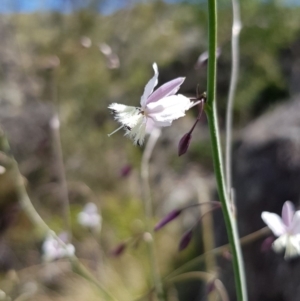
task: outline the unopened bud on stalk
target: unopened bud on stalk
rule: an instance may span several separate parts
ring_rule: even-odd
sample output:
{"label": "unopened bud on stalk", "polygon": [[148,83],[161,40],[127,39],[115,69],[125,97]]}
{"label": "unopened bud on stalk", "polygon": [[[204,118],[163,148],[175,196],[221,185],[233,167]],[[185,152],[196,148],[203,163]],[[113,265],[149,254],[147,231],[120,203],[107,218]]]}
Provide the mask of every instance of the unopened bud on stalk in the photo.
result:
{"label": "unopened bud on stalk", "polygon": [[270,236],[266,238],[265,238],[261,245],[261,249],[260,247],[261,252],[265,253],[270,251],[272,249],[272,245],[275,239],[273,238],[275,237]]}
{"label": "unopened bud on stalk", "polygon": [[128,164],[126,165],[121,168],[120,175],[123,179],[124,178],[130,175],[130,174],[132,170],[132,166]]}
{"label": "unopened bud on stalk", "polygon": [[190,143],[192,136],[190,132],[189,132],[185,134],[180,140],[178,147],[178,156],[180,156],[186,153],[190,144]]}
{"label": "unopened bud on stalk", "polygon": [[197,96],[196,100],[200,101],[199,106],[199,112],[197,117],[192,127],[189,132],[184,135],[180,140],[178,147],[178,155],[180,156],[186,153],[190,144],[191,138],[192,138],[192,134],[197,124],[201,117],[203,111],[203,107],[206,100],[206,92],[204,92],[201,96]]}
{"label": "unopened bud on stalk", "polygon": [[112,250],[111,249],[110,256],[113,257],[118,257],[122,255],[125,250],[127,246],[126,242],[123,242],[118,245]]}
{"label": "unopened bud on stalk", "polygon": [[156,231],[157,231],[176,218],[181,214],[182,210],[183,209],[176,209],[172,211],[167,215],[158,223],[156,225],[154,229]]}
{"label": "unopened bud on stalk", "polygon": [[179,244],[178,250],[181,251],[188,247],[189,244],[192,238],[193,234],[193,229],[191,229],[186,232],[185,232],[180,241]]}
{"label": "unopened bud on stalk", "polygon": [[208,281],[206,286],[206,290],[207,294],[209,294],[213,292],[214,290],[215,292],[215,279],[211,279],[213,280]]}

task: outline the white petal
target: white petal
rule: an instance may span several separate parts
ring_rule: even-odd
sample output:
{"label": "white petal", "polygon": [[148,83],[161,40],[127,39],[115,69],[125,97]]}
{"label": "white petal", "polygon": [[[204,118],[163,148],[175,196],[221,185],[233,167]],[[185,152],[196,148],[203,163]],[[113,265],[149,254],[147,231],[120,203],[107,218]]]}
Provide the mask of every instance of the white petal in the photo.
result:
{"label": "white petal", "polygon": [[143,144],[146,133],[146,120],[144,116],[140,114],[139,120],[138,121],[135,126],[130,129],[132,130],[128,130],[125,135],[127,135],[133,140],[135,145],[139,145],[140,146]]}
{"label": "white petal", "polygon": [[98,213],[98,209],[96,205],[97,204],[92,203],[94,202],[90,202],[86,204],[83,209],[83,212],[85,212],[89,214],[96,213]]}
{"label": "white petal", "polygon": [[123,104],[112,103],[108,108],[112,110],[115,116],[114,116],[116,120],[127,127],[131,128],[135,126],[140,118],[141,114],[141,112],[140,108],[135,108],[137,107],[122,105]]}
{"label": "white petal", "polygon": [[281,219],[277,214],[268,212],[262,212],[261,216],[263,220],[271,230],[274,234],[276,236],[280,236],[285,233],[286,233],[286,228]]}
{"label": "white petal", "polygon": [[116,111],[116,113],[121,113],[125,112],[129,110],[129,108],[133,108],[134,107],[123,105],[124,104],[113,103],[112,104],[108,106],[108,108],[114,111]]}
{"label": "white petal", "polygon": [[64,249],[64,254],[63,258],[65,256],[70,257],[74,256],[75,252],[75,247],[71,244],[67,244]]}
{"label": "white petal", "polygon": [[101,217],[97,212],[93,213],[81,212],[78,215],[78,223],[84,227],[91,228],[99,228],[101,223]]}
{"label": "white petal", "polygon": [[284,257],[286,259],[292,258],[296,257],[300,255],[300,245],[299,238],[298,238],[295,236],[289,236],[286,242],[286,251]]}
{"label": "white petal", "polygon": [[286,247],[288,238],[288,234],[287,236],[286,234],[281,236],[273,242],[272,246],[275,252],[279,253],[283,251]]}
{"label": "white petal", "polygon": [[153,66],[154,71],[154,75],[149,81],[145,87],[143,95],[142,95],[140,103],[142,108],[144,108],[146,105],[147,100],[150,95],[153,91],[158,82],[158,77],[159,73],[158,72],[158,68],[156,63],[154,63]]}
{"label": "white petal", "polygon": [[189,109],[191,103],[190,99],[182,95],[173,95],[162,99],[156,102],[149,103],[146,108],[145,113],[150,117],[156,122],[165,122],[170,123],[174,120],[184,116],[185,115],[185,111]]}

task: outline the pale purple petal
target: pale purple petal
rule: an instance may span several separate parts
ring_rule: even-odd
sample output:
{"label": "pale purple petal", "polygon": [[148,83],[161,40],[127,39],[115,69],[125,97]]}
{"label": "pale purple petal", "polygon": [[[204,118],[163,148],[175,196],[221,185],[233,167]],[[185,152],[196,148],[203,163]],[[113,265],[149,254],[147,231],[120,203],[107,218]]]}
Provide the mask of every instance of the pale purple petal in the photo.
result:
{"label": "pale purple petal", "polygon": [[282,211],[282,220],[284,224],[288,227],[291,225],[295,210],[294,207],[293,203],[289,201],[286,201],[283,206]]}
{"label": "pale purple petal", "polygon": [[147,134],[150,134],[154,128],[168,127],[169,126],[172,124],[172,121],[156,121],[150,117],[147,118],[146,130]]}
{"label": "pale purple petal", "polygon": [[153,119],[149,117],[147,118],[146,129],[146,133],[149,134],[155,129],[160,129],[158,128],[170,126],[172,122],[158,122],[153,120]]}
{"label": "pale purple petal", "polygon": [[295,235],[300,234],[300,211],[296,211],[293,217],[291,224],[289,228],[289,233]]}
{"label": "pale purple petal", "polygon": [[156,127],[154,120],[150,118],[147,118],[146,125],[146,133],[149,134],[153,131],[152,130]]}
{"label": "pale purple petal", "polygon": [[158,101],[147,104],[146,111],[145,109],[146,114],[156,122],[171,122],[174,120],[184,116],[185,115],[185,111],[189,109],[191,101],[186,97],[182,95],[174,95],[161,99]]}
{"label": "pale purple petal", "polygon": [[157,101],[168,96],[173,95],[178,91],[182,83],[183,83],[185,79],[184,77],[180,77],[166,83],[153,92],[149,97],[146,102],[146,104]]}
{"label": "pale purple petal", "polygon": [[285,231],[287,230],[281,219],[277,214],[268,212],[262,212],[261,216],[266,225],[269,227],[275,236],[280,236],[287,232]]}
{"label": "pale purple petal", "polygon": [[154,71],[154,75],[149,81],[145,87],[143,95],[142,95],[140,103],[142,108],[143,108],[146,106],[147,102],[147,100],[150,95],[153,91],[154,87],[157,85],[158,81],[158,77],[159,73],[158,72],[158,68],[156,63],[154,63],[153,66]]}

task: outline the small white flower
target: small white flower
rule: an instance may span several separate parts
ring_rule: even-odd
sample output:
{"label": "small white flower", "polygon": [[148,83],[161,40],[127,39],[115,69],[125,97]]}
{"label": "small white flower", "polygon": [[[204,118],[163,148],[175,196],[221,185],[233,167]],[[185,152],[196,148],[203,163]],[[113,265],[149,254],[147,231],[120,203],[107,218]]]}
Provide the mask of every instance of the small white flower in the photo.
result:
{"label": "small white flower", "polygon": [[143,144],[145,135],[150,132],[153,127],[164,127],[172,125],[172,121],[184,116],[185,116],[185,111],[189,109],[195,104],[188,98],[180,94],[175,95],[186,78],[182,77],[169,81],[153,92],[154,89],[158,81],[158,71],[157,64],[153,63],[154,74],[153,78],[146,85],[140,101],[140,107],[127,106],[122,104],[113,103],[108,108],[112,110],[115,115],[115,118],[122,126],[109,135],[110,136],[123,127],[126,131],[125,135],[128,135],[134,142],[134,144],[141,145]]}
{"label": "small white flower", "polygon": [[50,233],[46,238],[42,246],[43,255],[43,259],[46,261],[54,261],[54,260],[66,257],[72,257],[75,253],[75,247],[71,244],[69,244],[65,243],[66,238],[64,234],[61,235],[57,238],[53,233]]}
{"label": "small white flower", "polygon": [[83,209],[78,215],[78,221],[82,226],[99,231],[101,227],[101,223],[102,219],[98,212],[98,210],[97,206],[93,203],[89,202],[91,203],[87,203]]}
{"label": "small white flower", "polygon": [[285,259],[296,257],[300,255],[300,211],[295,211],[293,204],[289,201],[286,201],[283,206],[282,211],[282,217],[281,217],[274,213],[267,212],[263,212],[261,216],[263,220],[271,230],[274,235],[278,237],[273,244],[273,249],[277,252],[282,252],[285,248]]}

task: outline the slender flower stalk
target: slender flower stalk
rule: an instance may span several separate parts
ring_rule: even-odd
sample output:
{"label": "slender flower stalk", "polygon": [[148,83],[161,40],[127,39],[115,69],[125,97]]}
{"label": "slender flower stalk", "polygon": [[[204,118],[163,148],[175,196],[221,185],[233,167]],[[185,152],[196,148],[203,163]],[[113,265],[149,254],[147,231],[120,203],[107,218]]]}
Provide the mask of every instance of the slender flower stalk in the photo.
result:
{"label": "slender flower stalk", "polygon": [[55,158],[56,171],[59,184],[59,195],[62,206],[62,212],[65,230],[67,231],[68,239],[71,240],[72,234],[71,227],[70,206],[68,188],[64,164],[62,147],[61,143],[60,130],[60,123],[59,119],[58,114],[54,114],[50,122],[50,126],[53,142],[53,150]]}
{"label": "slender flower stalk", "polygon": [[155,248],[153,237],[153,231],[151,223],[153,215],[152,208],[152,201],[149,180],[149,164],[152,153],[158,139],[161,133],[161,129],[155,127],[151,132],[150,136],[146,144],[142,159],[141,168],[142,187],[145,211],[146,231],[151,235],[151,239],[147,240],[148,244],[148,250],[153,283],[155,288],[155,291],[159,300],[162,301],[164,300],[162,284],[156,259]]}
{"label": "slender flower stalk", "polygon": [[[25,213],[32,222],[37,228],[41,234],[45,236],[51,234],[65,251],[68,258],[72,266],[73,271],[93,284],[98,288],[102,295],[106,297],[106,300],[117,301],[117,298],[115,297],[100,283],[94,277],[80,262],[74,254],[70,251],[70,247],[61,240],[51,229],[44,221],[37,212],[32,204],[30,199],[28,195],[24,184],[24,180],[19,170],[17,162],[11,157],[12,168],[14,175],[16,183],[17,194],[19,202],[21,206]],[[4,144],[9,152],[9,145],[6,139],[3,135],[0,135],[0,144]]]}
{"label": "slender flower stalk", "polygon": [[244,267],[236,222],[236,220],[232,210],[225,183],[222,160],[220,139],[218,126],[216,100],[216,63],[217,41],[217,5],[216,0],[208,0],[208,22],[209,48],[208,71],[207,99],[207,103],[205,107],[205,111],[207,116],[210,132],[215,173],[220,201],[222,205],[223,214],[228,236],[229,244],[231,249],[237,297],[237,300],[242,301],[248,301],[247,294]]}
{"label": "slender flower stalk", "polygon": [[214,206],[207,211],[203,214],[200,217],[197,221],[189,230],[185,232],[180,241],[178,250],[181,251],[185,249],[189,244],[192,238],[193,231],[198,224],[202,221],[203,217],[207,215],[209,213],[215,210],[216,209],[221,208],[221,206],[219,202],[217,202],[218,204]]}
{"label": "slender flower stalk", "polygon": [[208,205],[212,206],[213,204],[213,209],[220,208],[221,206],[220,202],[212,201],[208,202],[200,203],[188,205],[184,207],[176,209],[173,210],[166,215],[163,219],[158,222],[154,228],[155,232],[159,230],[172,221],[178,217],[184,210],[194,207],[198,207],[204,205]]}
{"label": "slender flower stalk", "polygon": [[189,272],[179,275],[172,277],[174,278],[169,279],[170,282],[178,282],[186,280],[191,280],[191,279],[203,281],[207,282],[207,284],[210,284],[213,280],[214,284],[214,288],[218,293],[222,301],[229,301],[229,297],[227,292],[222,282],[217,278],[216,279],[214,274],[213,274],[201,271],[192,271],[194,272]]}
{"label": "slender flower stalk", "polygon": [[241,23],[240,12],[239,0],[232,0],[233,15],[232,36],[231,46],[232,54],[232,59],[231,74],[229,92],[227,105],[226,116],[226,150],[225,154],[226,158],[226,181],[228,194],[231,190],[232,186],[231,180],[232,176],[231,171],[232,159],[231,161],[232,153],[232,148],[231,150],[232,142],[232,132],[233,116],[233,112],[234,98],[237,85],[239,70],[239,35],[242,27]]}

